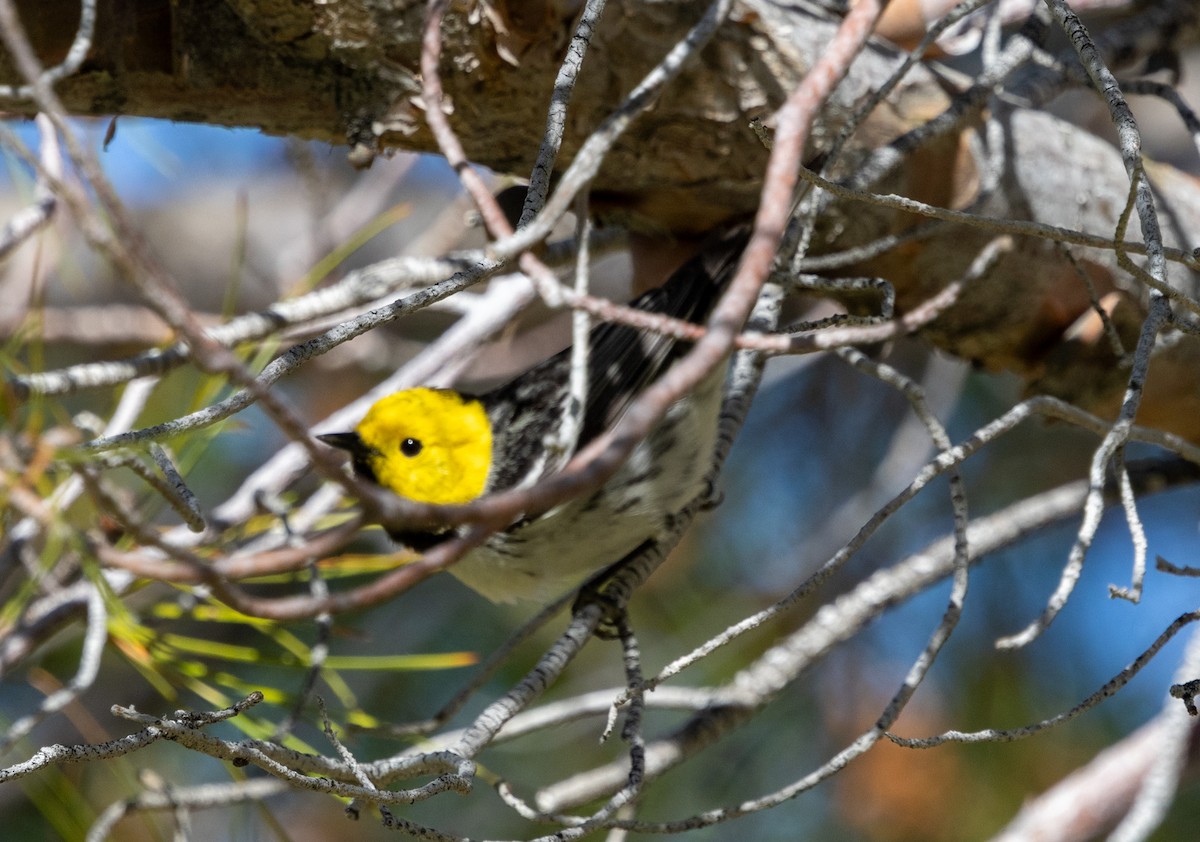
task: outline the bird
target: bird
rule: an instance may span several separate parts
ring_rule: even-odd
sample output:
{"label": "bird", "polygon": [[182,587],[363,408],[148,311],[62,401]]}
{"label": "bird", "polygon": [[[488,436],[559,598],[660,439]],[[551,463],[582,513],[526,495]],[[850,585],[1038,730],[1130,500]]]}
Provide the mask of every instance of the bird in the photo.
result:
{"label": "bird", "polygon": [[[467,504],[487,494],[530,485],[560,469],[577,452],[619,420],[645,388],[671,367],[691,346],[688,341],[607,321],[588,333],[587,388],[581,411],[570,385],[571,347],[480,396],[443,388],[415,387],[380,398],[351,431],[318,435],[324,443],[348,452],[354,474],[412,501],[433,504]],[[725,366],[719,366],[693,390],[676,401],[620,468],[597,490],[556,505],[545,512],[520,516],[448,568],[455,577],[493,602],[548,601],[569,592],[663,533],[673,516],[704,493],[716,443]],[[705,322],[733,274],[748,237],[744,227],[727,230],[679,268],[662,284],[631,301],[632,308],[698,323]],[[459,533],[452,528],[441,531],[388,531],[395,541],[422,552]],[[575,418],[574,435],[564,435],[563,425]]]}

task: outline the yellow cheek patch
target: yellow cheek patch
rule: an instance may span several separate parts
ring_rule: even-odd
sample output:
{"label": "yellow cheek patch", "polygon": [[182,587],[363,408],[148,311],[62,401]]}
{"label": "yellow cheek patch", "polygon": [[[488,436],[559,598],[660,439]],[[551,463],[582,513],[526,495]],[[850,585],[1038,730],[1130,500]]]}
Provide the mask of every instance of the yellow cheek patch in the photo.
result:
{"label": "yellow cheek patch", "polygon": [[[448,390],[418,388],[395,393],[376,402],[355,429],[365,444],[374,450],[372,468],[379,483],[399,495],[415,501],[436,504],[463,504],[478,498],[485,491],[492,455],[492,432],[489,419],[482,403]],[[411,438],[420,448],[409,445],[406,449],[415,453],[407,456],[400,446]]]}

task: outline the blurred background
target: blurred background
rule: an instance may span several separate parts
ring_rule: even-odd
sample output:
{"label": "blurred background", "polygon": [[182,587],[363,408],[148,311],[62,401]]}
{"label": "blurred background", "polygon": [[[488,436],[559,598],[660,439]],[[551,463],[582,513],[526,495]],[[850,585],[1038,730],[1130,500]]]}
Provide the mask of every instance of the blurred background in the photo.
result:
{"label": "blurred background", "polygon": [[[80,123],[119,192],[196,310],[216,322],[395,254],[435,254],[483,240],[452,174],[439,158],[399,155],[357,172],[340,149],[235,130],[121,118],[109,143],[107,122]],[[671,559],[638,594],[631,609],[649,672],[783,595],[838,548],[934,454],[902,397],[830,356],[774,360],[723,477],[724,503],[700,519]],[[961,626],[895,729],[906,736],[1027,724],[1066,709],[1107,681],[1197,600],[1190,580],[1150,573],[1141,605],[1108,598],[1108,586],[1129,583],[1133,550],[1118,510],[1106,516],[1074,596],[1048,633],[1021,652],[997,652],[993,642],[1036,618],[1056,584],[1078,522],[1067,522],[976,567]],[[1064,726],[1021,742],[912,751],[881,744],[833,780],[777,809],[692,834],[687,839],[959,840],[988,838],[1012,817],[1023,803],[1159,712],[1184,643],[1185,631],[1119,695]],[[818,766],[874,722],[942,616],[949,587],[945,584],[887,613],[749,725],[667,777],[639,814],[648,819],[677,818],[775,790]],[[149,712],[214,705],[211,689],[274,688],[280,694],[254,714],[281,720],[305,673],[278,632],[199,616],[184,593],[156,587],[140,603],[148,629],[174,640],[182,679],[162,683],[119,647],[107,652],[99,683],[77,704],[39,728],[4,761],[19,761],[41,744],[109,740],[132,729],[107,713],[113,703]],[[64,214],[0,268],[0,342],[13,369],[44,370],[91,359],[114,359],[167,341],[166,331],[80,240]],[[534,611],[529,606],[494,606],[446,575],[389,604],[335,620],[332,656],[446,655],[450,665],[485,656]],[[243,772],[164,743],[119,762],[52,769],[0,789],[0,820],[9,839],[79,838],[100,810],[144,786],[149,769],[168,784],[226,780]],[[718,684],[776,638],[803,623],[821,603],[947,533],[951,520],[946,483],[937,482],[891,520],[820,596],[685,672],[679,684]],[[359,396],[451,324],[456,314],[443,307],[373,332],[313,361],[280,384],[281,394],[312,424]],[[1095,438],[1035,420],[987,448],[964,467],[971,513],[975,517],[1085,474]],[[469,669],[396,660],[390,669],[337,669],[335,681],[321,688],[335,720],[370,726],[421,719],[439,708],[468,677]],[[892,347],[887,361],[924,385],[936,412],[958,442],[1021,399],[1014,380],[968,367],[908,340]],[[196,813],[195,839],[392,838],[367,817],[350,827],[334,799],[298,793],[260,805]],[[201,505],[222,500],[284,440],[253,408],[178,454]],[[486,753],[486,772],[548,781],[621,755],[619,740],[598,746],[601,717]],[[567,343],[563,320],[535,311],[467,373],[463,386],[480,389],[503,380]],[[1197,564],[1200,489],[1149,496],[1141,505],[1151,551],[1177,564]],[[536,835],[481,782],[471,796],[418,805],[402,813],[415,821],[496,837]],[[27,670],[0,683],[0,714],[11,723],[74,671],[80,644],[75,632],[53,640]],[[594,640],[549,699],[622,684],[618,645]],[[1150,153],[1197,173],[1196,150],[1172,114],[1136,103]],[[168,375],[138,423],[152,424],[213,400],[199,374],[183,368]],[[47,427],[87,408],[105,417],[117,397],[105,389],[20,407],[4,423]],[[554,624],[520,651],[455,722],[460,725],[525,671],[561,625]],[[25,165],[5,155],[0,216],[7,218],[33,195]],[[1190,838],[1200,817],[1195,787],[1182,793],[1159,839]],[[347,739],[359,758],[384,757],[404,744],[368,727]],[[160,817],[138,817],[119,824],[117,839],[167,839],[170,825]],[[1107,135],[1107,116],[1082,97],[1057,104],[1074,119]],[[627,260],[606,257],[599,284],[616,298],[626,294]],[[648,733],[666,732],[683,714],[654,712]],[[328,752],[309,709],[299,735]],[[373,529],[360,540],[362,552],[388,551],[386,539]],[[310,623],[286,629],[302,645],[315,639]],[[186,635],[215,645],[179,656]],[[338,262],[327,257],[349,242],[359,245]],[[36,144],[31,123],[11,127]],[[1184,82],[1200,74],[1191,60]]]}

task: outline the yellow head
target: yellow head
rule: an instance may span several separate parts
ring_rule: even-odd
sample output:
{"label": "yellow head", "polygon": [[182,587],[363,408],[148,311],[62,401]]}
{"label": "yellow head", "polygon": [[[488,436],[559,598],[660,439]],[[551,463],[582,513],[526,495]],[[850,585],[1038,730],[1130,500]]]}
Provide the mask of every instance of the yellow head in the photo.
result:
{"label": "yellow head", "polygon": [[492,454],[492,430],[486,411],[479,401],[448,390],[417,388],[396,393],[375,402],[353,432],[321,436],[322,440],[351,452],[356,470],[397,494],[413,501],[436,504],[464,504],[481,496],[485,490]]}

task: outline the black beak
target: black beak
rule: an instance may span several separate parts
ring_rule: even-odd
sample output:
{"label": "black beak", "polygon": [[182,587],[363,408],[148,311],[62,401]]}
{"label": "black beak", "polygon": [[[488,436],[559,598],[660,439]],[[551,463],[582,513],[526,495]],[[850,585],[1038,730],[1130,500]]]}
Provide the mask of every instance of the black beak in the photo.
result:
{"label": "black beak", "polygon": [[364,442],[357,432],[350,431],[316,435],[317,439],[328,445],[348,452],[351,457],[351,465],[355,474],[372,482],[377,482],[372,463],[372,457],[375,451]]}
{"label": "black beak", "polygon": [[358,433],[352,432],[340,432],[317,435],[316,438],[326,444],[347,451],[353,455],[364,455],[367,449]]}

